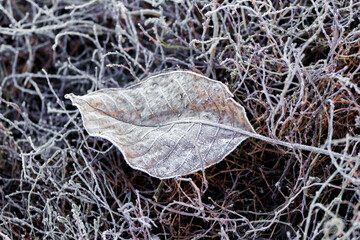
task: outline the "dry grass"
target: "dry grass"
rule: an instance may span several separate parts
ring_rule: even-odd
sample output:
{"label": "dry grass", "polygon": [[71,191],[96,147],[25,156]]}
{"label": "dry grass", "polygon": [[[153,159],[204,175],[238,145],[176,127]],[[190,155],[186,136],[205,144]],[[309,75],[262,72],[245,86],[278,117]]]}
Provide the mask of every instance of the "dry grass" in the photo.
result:
{"label": "dry grass", "polygon": [[[84,1],[80,0],[16,1],[0,1],[0,195],[1,202],[0,223],[0,236],[6,239],[214,239],[360,239],[360,179],[359,175],[360,155],[360,79],[359,75],[360,37],[359,19],[360,5],[359,1],[258,1],[144,0],[128,1],[102,0]],[[117,149],[105,140],[89,137],[83,128],[79,113],[63,96],[70,92],[82,95],[101,88],[125,86],[136,79],[142,79],[150,74],[175,69],[192,70],[228,84],[236,96],[236,100],[245,106],[249,119],[258,133],[272,139],[322,148],[328,151],[330,156],[314,152],[297,150],[251,138],[244,143],[221,163],[205,171],[209,186],[205,192],[201,173],[193,174],[181,179],[166,180],[158,193],[157,202],[153,197],[161,181],[128,167]],[[330,153],[341,153],[343,157],[333,157]]]}

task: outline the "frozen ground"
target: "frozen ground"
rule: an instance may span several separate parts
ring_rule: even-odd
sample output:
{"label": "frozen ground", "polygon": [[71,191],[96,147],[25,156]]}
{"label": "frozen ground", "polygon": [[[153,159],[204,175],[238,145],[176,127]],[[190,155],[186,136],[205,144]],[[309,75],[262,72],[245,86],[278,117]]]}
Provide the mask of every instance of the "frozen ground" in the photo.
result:
{"label": "frozen ground", "polygon": [[[34,1],[0,0],[0,236],[4,239],[275,239],[360,239],[360,162],[359,158],[360,142],[360,65],[360,1],[334,1],[267,1],[137,0],[133,1],[99,0],[56,0]],[[235,95],[235,100],[245,107],[249,119],[257,133],[278,140],[322,148],[328,151],[329,155],[291,149],[252,138],[248,139],[222,162],[206,170],[209,189],[205,190],[201,172],[178,179],[165,180],[159,189],[160,180],[129,167],[118,150],[105,140],[87,136],[78,111],[63,95],[71,92],[81,95],[103,88],[127,86],[152,74],[176,69],[190,70],[226,83]]]}

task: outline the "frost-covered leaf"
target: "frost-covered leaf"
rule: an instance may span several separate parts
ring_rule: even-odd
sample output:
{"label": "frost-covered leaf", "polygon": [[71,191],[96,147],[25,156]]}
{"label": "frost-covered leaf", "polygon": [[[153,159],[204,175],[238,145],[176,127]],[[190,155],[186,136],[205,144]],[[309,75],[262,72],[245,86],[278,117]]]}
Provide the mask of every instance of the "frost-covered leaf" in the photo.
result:
{"label": "frost-covered leaf", "polygon": [[219,162],[248,137],[230,129],[239,128],[254,132],[247,118],[243,107],[232,99],[232,95],[228,88],[222,83],[192,72],[184,71],[176,71],[152,76],[140,83],[124,89],[104,89],[82,96],[71,94],[66,95],[80,110],[85,128],[90,135],[105,138],[118,147],[131,167],[146,172],[152,176],[164,179],[189,174],[208,167]]}

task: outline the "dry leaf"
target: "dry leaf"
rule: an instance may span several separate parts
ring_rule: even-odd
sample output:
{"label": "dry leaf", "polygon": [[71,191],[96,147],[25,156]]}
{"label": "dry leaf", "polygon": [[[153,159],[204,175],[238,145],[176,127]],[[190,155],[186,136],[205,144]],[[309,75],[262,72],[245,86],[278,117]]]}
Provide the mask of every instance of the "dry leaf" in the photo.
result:
{"label": "dry leaf", "polygon": [[232,94],[224,84],[195,73],[186,71],[175,71],[150,77],[140,83],[124,89],[104,89],[82,96],[71,94],[66,95],[80,110],[85,128],[91,136],[97,136],[107,139],[120,149],[129,165],[134,168],[145,172],[152,176],[162,179],[170,178],[196,172],[219,162],[248,137],[228,128],[239,128],[249,131],[254,131],[247,118],[243,107],[232,99]]}

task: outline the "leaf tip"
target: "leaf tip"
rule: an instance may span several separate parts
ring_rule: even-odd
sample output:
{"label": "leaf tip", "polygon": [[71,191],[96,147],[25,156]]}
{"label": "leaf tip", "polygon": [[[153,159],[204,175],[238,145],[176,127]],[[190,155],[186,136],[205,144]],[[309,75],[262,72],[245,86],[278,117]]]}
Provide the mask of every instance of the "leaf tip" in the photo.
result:
{"label": "leaf tip", "polygon": [[64,97],[65,99],[69,99],[73,102],[74,97],[77,97],[72,93],[68,93],[70,94],[65,94]]}

